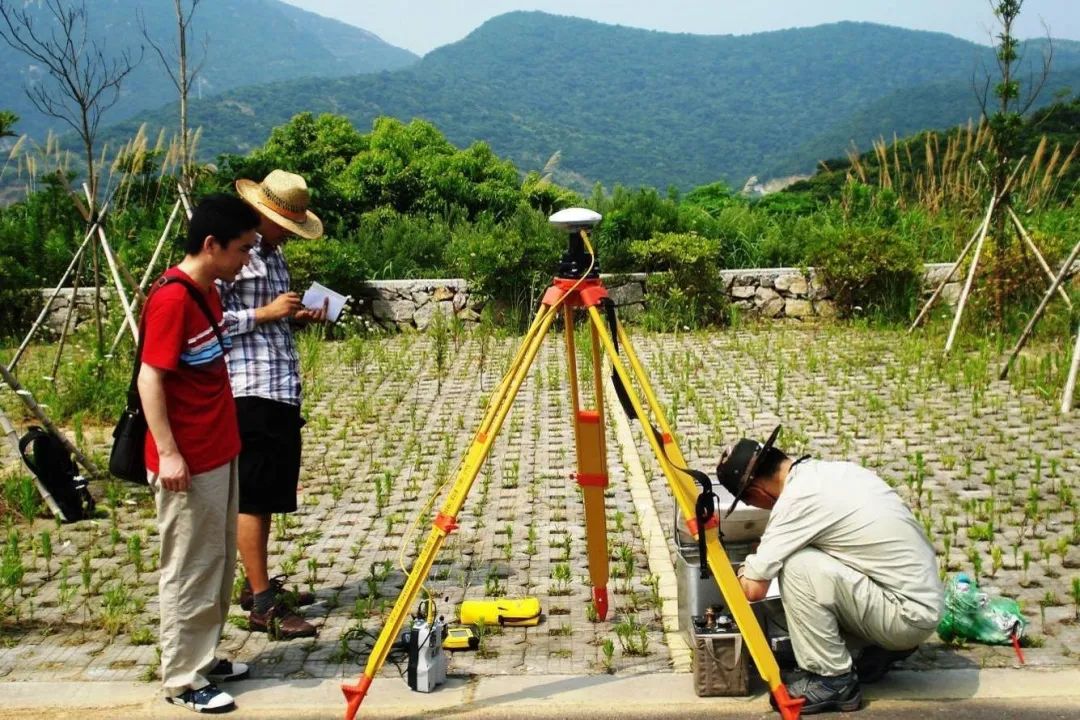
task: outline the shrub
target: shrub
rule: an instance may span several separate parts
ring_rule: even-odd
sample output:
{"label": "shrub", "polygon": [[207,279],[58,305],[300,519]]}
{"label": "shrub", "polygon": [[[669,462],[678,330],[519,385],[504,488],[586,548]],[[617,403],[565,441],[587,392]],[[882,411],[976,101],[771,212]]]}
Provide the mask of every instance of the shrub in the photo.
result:
{"label": "shrub", "polygon": [[324,237],[319,239],[292,242],[286,245],[284,251],[288,260],[293,290],[301,294],[315,281],[343,294],[359,296],[359,289],[370,274],[369,268],[358,247],[354,244]]}
{"label": "shrub", "polygon": [[610,198],[605,198],[599,190],[594,192],[590,205],[604,216],[603,222],[597,227],[594,240],[602,265],[602,270],[608,272],[624,272],[637,270],[630,247],[633,242],[646,240],[658,233],[683,231],[679,221],[679,205],[674,199],[662,197],[655,188],[641,188],[634,190],[616,186]]}
{"label": "shrub", "polygon": [[684,327],[695,328],[724,323],[728,318],[728,305],[723,280],[719,271],[719,260],[721,256],[721,241],[691,233],[661,233],[650,240],[631,243],[630,251],[646,272],[656,273],[649,280],[649,307],[643,318],[643,324],[650,329],[671,330]]}
{"label": "shrub", "polygon": [[455,227],[447,250],[447,262],[455,274],[465,278],[480,296],[493,301],[504,309],[518,312],[531,309],[537,302],[540,294],[549,283],[556,270],[564,245],[558,233],[549,226],[544,215],[522,206],[515,214],[510,222],[498,224],[489,221]]}
{"label": "shrub", "polygon": [[914,248],[908,239],[884,228],[860,225],[823,226],[813,240],[809,260],[817,269],[833,295],[839,314],[850,317],[860,306],[867,314],[886,319],[896,319],[909,317],[918,298],[920,283],[920,264]]}
{"label": "shrub", "polygon": [[363,215],[359,229],[346,241],[355,244],[368,269],[370,278],[445,277],[445,249],[450,239],[452,222],[436,217],[402,215],[388,207]]}
{"label": "shrub", "polygon": [[43,305],[43,299],[38,291],[30,289],[0,288],[0,340],[11,338],[21,340],[32,326]]}

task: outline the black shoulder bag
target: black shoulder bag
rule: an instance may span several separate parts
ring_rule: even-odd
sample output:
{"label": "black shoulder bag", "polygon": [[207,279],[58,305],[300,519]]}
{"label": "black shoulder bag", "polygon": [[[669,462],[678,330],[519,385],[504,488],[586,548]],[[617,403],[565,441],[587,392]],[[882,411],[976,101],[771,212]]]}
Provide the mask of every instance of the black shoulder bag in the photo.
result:
{"label": "black shoulder bag", "polygon": [[[144,450],[147,425],[137,387],[145,336],[145,314],[140,325],[139,339],[127,396],[127,401],[113,432],[113,443],[109,460],[109,473],[121,479],[143,485],[147,484]],[[174,277],[163,277],[155,283],[154,291],[171,282],[178,282],[184,285],[188,292],[205,315],[224,352],[224,340],[211,311],[201,291],[185,279]]]}

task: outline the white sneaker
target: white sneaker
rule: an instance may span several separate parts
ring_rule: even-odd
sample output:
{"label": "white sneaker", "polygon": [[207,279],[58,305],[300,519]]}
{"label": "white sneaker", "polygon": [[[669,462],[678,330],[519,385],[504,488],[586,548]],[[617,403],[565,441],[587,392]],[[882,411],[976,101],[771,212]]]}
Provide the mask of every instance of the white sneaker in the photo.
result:
{"label": "white sneaker", "polygon": [[197,690],[189,689],[176,696],[166,697],[166,701],[172,704],[181,706],[199,713],[222,713],[231,711],[236,707],[233,697],[217,688],[215,684],[211,683]]}
{"label": "white sneaker", "polygon": [[224,659],[220,659],[214,667],[206,675],[207,679],[216,682],[226,682],[240,680],[246,678],[249,673],[249,667],[246,663],[231,661]]}

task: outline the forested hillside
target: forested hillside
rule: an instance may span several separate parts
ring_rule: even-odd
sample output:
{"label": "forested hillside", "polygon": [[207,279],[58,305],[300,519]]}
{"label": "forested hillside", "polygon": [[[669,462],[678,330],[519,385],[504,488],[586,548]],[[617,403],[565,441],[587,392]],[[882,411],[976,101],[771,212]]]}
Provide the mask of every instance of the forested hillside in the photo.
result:
{"label": "forested hillside", "polygon": [[[396,72],[312,82],[302,80],[237,90],[220,99],[195,104],[194,120],[214,130],[204,135],[204,155],[250,150],[265,141],[270,129],[300,111],[342,113],[363,130],[379,115],[430,120],[460,147],[481,139],[524,171],[541,168],[554,153],[560,152],[559,181],[584,189],[593,183],[690,187],[720,178],[739,187],[749,175],[770,176],[812,170],[820,159],[842,155],[853,138],[864,144],[877,135],[942,127],[964,121],[976,111],[971,77],[994,65],[991,49],[946,35],[851,22],[743,36],[703,36],[654,32],[538,13],[515,12],[495,18],[458,43],[435,50],[413,67]],[[1055,73],[1042,97],[1048,103],[1056,90],[1080,75],[1080,52],[1074,42],[1055,45]],[[147,116],[155,123],[172,123],[172,109]],[[137,125],[131,122],[118,129],[116,138],[130,137]],[[1026,50],[1031,61],[1041,55],[1037,45]]]}
{"label": "forested hillside", "polygon": [[[199,4],[191,26],[191,62],[203,64],[192,96],[206,98],[236,87],[308,77],[335,77],[403,68],[418,59],[410,52],[386,43],[370,32],[299,9],[277,0],[214,0]],[[121,96],[104,121],[116,121],[175,100],[176,94],[156,54],[142,36],[140,16],[153,40],[166,51],[174,47],[177,31],[172,2],[132,2],[128,0],[95,0],[87,3],[87,40],[98,42],[107,59],[129,47],[138,59],[140,46],[144,46],[143,60],[123,84]],[[0,65],[6,72],[0,88],[0,109],[17,112],[21,119],[18,129],[40,139],[48,127],[65,131],[70,128],[37,112],[23,89],[28,84],[51,81],[41,68],[0,40]],[[15,2],[31,13],[38,35],[56,23],[46,8],[39,4]]]}

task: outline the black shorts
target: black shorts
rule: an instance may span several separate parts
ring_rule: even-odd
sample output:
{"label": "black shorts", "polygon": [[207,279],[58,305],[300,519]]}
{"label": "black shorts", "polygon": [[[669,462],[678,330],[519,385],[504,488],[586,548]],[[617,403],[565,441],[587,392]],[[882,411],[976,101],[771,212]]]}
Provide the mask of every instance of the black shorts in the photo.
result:
{"label": "black shorts", "polygon": [[238,464],[239,486],[239,513],[258,515],[295,512],[297,508],[297,492],[301,453],[301,428],[304,423],[298,406],[256,397],[240,397],[235,399],[242,446]]}

